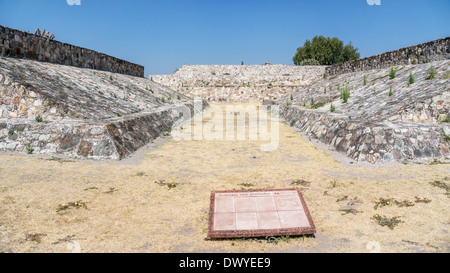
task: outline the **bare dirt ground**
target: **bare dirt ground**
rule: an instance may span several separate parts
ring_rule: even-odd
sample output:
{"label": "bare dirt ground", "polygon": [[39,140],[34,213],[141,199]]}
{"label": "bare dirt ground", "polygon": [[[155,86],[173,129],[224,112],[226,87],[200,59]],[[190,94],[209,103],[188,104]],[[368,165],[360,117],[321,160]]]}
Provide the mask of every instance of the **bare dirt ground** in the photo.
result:
{"label": "bare dirt ground", "polygon": [[[78,161],[35,156],[0,154],[0,252],[153,252],[209,252],[450,252],[449,224],[450,220],[449,195],[445,185],[450,185],[450,170],[448,165],[358,165],[331,151],[326,152],[326,147],[314,145],[286,124],[279,123],[279,148],[272,152],[262,152],[259,145],[265,141],[195,140],[178,141],[168,137],[156,140],[131,158],[118,162]],[[317,229],[315,236],[303,237],[246,239],[206,241],[209,200],[211,190],[248,189],[241,183],[254,183],[252,189],[285,188],[301,188]],[[377,219],[391,219],[393,229],[379,224]]]}

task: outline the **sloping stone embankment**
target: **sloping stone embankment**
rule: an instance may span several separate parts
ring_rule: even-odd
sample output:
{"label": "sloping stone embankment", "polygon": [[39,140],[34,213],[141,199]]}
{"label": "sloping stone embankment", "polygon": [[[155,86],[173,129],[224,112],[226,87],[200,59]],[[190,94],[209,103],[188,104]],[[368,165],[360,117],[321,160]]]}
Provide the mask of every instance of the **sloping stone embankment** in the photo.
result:
{"label": "sloping stone embankment", "polygon": [[[326,113],[304,108],[299,106],[287,106],[281,103],[279,112],[280,116],[293,126],[297,127],[310,136],[317,139],[349,157],[357,161],[366,161],[371,163],[391,161],[395,160],[402,162],[428,162],[431,160],[449,160],[450,150],[449,142],[442,136],[446,133],[450,135],[450,127],[423,123],[405,123],[363,122],[355,120],[351,120],[341,114]],[[275,102],[265,101],[265,105],[270,105]]]}
{"label": "sloping stone embankment", "polygon": [[[45,154],[57,154],[75,157],[98,159],[122,159],[167,131],[170,131],[172,126],[181,119],[186,119],[186,112],[191,116],[202,109],[194,109],[194,102],[182,94],[144,78],[136,77],[120,74],[13,58],[0,57],[0,151]],[[206,108],[208,104],[204,101],[201,108]]]}
{"label": "sloping stone embankment", "polygon": [[[290,95],[285,96],[277,100],[265,100],[264,104],[271,105],[275,104],[280,105],[280,116],[292,125],[324,143],[333,147],[338,151],[357,161],[378,162],[388,161],[413,162],[448,161],[450,157],[450,116],[449,59],[424,64],[395,66],[395,77],[391,78],[389,68],[343,74],[320,80]],[[345,90],[350,94],[346,103],[341,95]],[[431,69],[435,74],[430,77]]]}

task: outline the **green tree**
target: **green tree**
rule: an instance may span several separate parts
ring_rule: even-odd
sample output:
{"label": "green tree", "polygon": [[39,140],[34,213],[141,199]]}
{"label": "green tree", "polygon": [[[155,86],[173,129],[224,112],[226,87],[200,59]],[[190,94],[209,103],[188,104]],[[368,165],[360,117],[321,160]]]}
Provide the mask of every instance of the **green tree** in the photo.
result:
{"label": "green tree", "polygon": [[331,65],[361,58],[359,52],[358,54],[358,49],[353,46],[351,42],[345,46],[341,40],[336,37],[333,38],[321,36],[316,36],[311,40],[306,40],[303,46],[298,48],[296,53],[293,59],[294,65],[301,65],[303,61],[310,59],[316,60],[322,65]]}

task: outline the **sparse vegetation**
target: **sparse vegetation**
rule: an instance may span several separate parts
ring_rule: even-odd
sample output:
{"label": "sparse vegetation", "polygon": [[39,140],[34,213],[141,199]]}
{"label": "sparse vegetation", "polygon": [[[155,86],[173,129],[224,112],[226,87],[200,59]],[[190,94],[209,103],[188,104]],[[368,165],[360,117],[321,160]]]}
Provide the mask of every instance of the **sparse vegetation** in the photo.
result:
{"label": "sparse vegetation", "polygon": [[47,236],[47,234],[39,233],[35,234],[25,234],[25,240],[28,241],[39,243],[41,243],[42,239],[41,237],[46,236]]}
{"label": "sparse vegetation", "polygon": [[331,103],[330,110],[331,112],[335,112],[335,110],[336,110],[334,105],[332,104]]}
{"label": "sparse vegetation", "polygon": [[380,207],[388,206],[393,204],[394,198],[386,198],[388,199],[383,198],[379,198],[379,199],[375,201],[375,204],[374,209],[376,210]]}
{"label": "sparse vegetation", "polygon": [[35,119],[35,121],[39,123],[43,122],[43,118],[39,115],[37,115]]}
{"label": "sparse vegetation", "polygon": [[313,101],[312,100],[312,105],[309,107],[306,108],[313,109],[317,109],[324,106],[326,103],[324,102],[320,103],[316,103]]}
{"label": "sparse vegetation", "polygon": [[449,142],[450,140],[450,136],[446,135],[445,132],[442,132],[443,138],[445,141]]}
{"label": "sparse vegetation", "polygon": [[396,76],[396,74],[397,70],[393,67],[390,69],[389,76],[391,80],[395,78]]}
{"label": "sparse vegetation", "polygon": [[77,208],[75,209],[83,208],[87,209],[86,203],[85,203],[81,201],[77,201],[75,202],[71,202],[66,204],[62,204],[58,205],[57,209],[56,210],[57,213],[63,211],[65,211],[70,208]]}
{"label": "sparse vegetation", "polygon": [[158,180],[160,181],[155,181],[155,183],[161,186],[165,186],[169,188],[167,189],[170,190],[177,187],[179,185],[176,183],[168,183],[164,180]]}
{"label": "sparse vegetation", "polygon": [[99,189],[95,186],[91,186],[89,187],[84,189],[84,191],[93,190]]}
{"label": "sparse vegetation", "polygon": [[410,86],[411,84],[415,83],[415,80],[413,75],[411,71],[409,77],[409,79],[408,83],[409,83]]}
{"label": "sparse vegetation", "polygon": [[26,148],[27,154],[33,154],[34,150],[31,145],[32,144],[27,144]]}
{"label": "sparse vegetation", "polygon": [[450,185],[444,182],[439,180],[435,180],[435,181],[430,183],[432,186],[440,188],[446,190],[446,195],[450,196]]}
{"label": "sparse vegetation", "polygon": [[393,96],[394,94],[392,88],[393,87],[390,87],[389,96]]}
{"label": "sparse vegetation", "polygon": [[293,181],[292,180],[291,185],[297,185],[305,187],[309,187],[311,185],[311,181],[306,180],[302,179],[297,179]]}
{"label": "sparse vegetation", "polygon": [[250,187],[251,188],[256,186],[256,184],[252,183],[240,183],[242,184],[238,184],[245,187]]}
{"label": "sparse vegetation", "polygon": [[372,217],[377,221],[378,224],[382,226],[387,226],[390,230],[394,229],[399,223],[404,222],[398,219],[401,217],[397,216],[390,218],[377,214]]}
{"label": "sparse vegetation", "polygon": [[340,98],[344,101],[342,102],[347,103],[350,96],[350,88],[347,86],[349,85],[345,85],[341,90],[340,88],[341,93]]}
{"label": "sparse vegetation", "polygon": [[8,132],[9,137],[10,136],[14,135],[14,129],[10,129]]}
{"label": "sparse vegetation", "polygon": [[436,76],[436,71],[434,67],[432,66],[431,65],[428,71],[428,79],[430,79],[430,80],[435,78]]}
{"label": "sparse vegetation", "polygon": [[113,187],[112,187],[107,191],[103,193],[110,194],[111,194],[117,191],[118,191],[118,189]]}
{"label": "sparse vegetation", "polygon": [[363,80],[363,84],[364,86],[367,85],[367,77],[368,76],[364,75]]}

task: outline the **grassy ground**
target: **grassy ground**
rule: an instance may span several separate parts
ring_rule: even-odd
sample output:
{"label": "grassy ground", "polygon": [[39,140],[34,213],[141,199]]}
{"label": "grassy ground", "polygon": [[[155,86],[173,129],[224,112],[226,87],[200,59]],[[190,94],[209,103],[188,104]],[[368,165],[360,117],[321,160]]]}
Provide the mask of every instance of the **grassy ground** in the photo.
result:
{"label": "grassy ground", "polygon": [[[450,216],[448,188],[450,184],[448,164],[429,165],[369,167],[343,165],[329,154],[317,148],[286,125],[280,122],[280,141],[278,149],[272,152],[260,151],[261,141],[239,141],[213,140],[183,141],[169,140],[156,150],[148,151],[142,159],[128,159],[122,162],[93,162],[85,161],[67,162],[22,155],[0,155],[0,252],[67,252],[79,250],[83,252],[368,252],[372,251],[391,252],[449,252],[450,241],[449,230]],[[314,237],[243,239],[214,241],[206,240],[210,190],[247,189],[242,183],[254,183],[253,189],[300,187],[307,203],[318,231]],[[393,230],[379,223],[392,224]]]}

